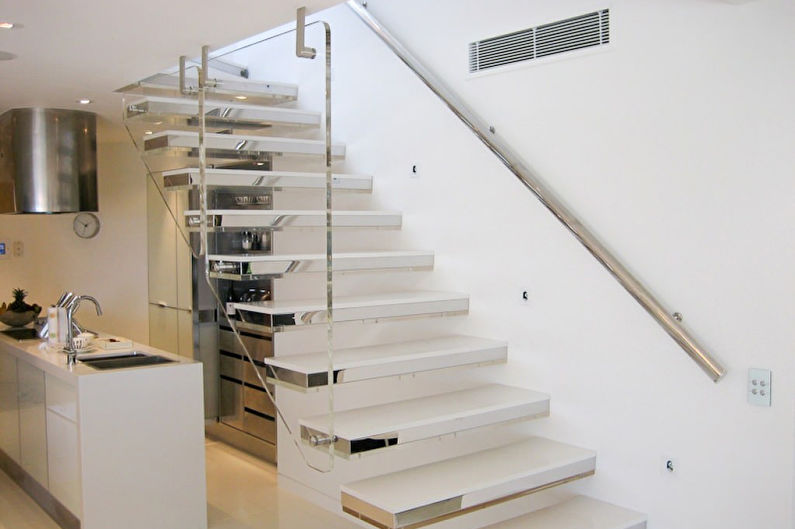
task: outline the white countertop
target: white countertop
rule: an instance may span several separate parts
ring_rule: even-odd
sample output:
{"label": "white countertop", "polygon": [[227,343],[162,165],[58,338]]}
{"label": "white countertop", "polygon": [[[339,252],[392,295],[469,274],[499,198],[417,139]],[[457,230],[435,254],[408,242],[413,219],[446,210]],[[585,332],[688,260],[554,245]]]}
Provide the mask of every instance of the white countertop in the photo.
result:
{"label": "white countertop", "polygon": [[[93,368],[79,361],[73,366],[67,366],[67,354],[54,351],[47,347],[45,340],[26,340],[20,341],[0,333],[0,351],[8,352],[57,377],[64,380],[73,381],[82,376],[93,376],[116,373],[121,371],[130,372],[135,370],[173,367],[185,364],[196,364],[196,361],[139,343],[133,342],[131,347],[108,350],[98,348],[88,353],[81,353],[79,357],[112,355],[136,350],[149,354],[159,355],[174,361],[169,363],[144,366],[102,370]],[[111,336],[103,333],[98,333],[100,338]]]}

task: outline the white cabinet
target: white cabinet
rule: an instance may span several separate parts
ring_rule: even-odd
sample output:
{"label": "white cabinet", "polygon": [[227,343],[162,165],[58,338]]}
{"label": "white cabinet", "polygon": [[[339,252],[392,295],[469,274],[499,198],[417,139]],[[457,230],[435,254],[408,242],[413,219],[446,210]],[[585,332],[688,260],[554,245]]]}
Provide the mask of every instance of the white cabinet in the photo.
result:
{"label": "white cabinet", "polygon": [[193,313],[185,310],[179,310],[177,315],[178,323],[178,354],[189,358],[193,359],[194,355],[194,340],[193,333],[194,329],[193,322]]}
{"label": "white cabinet", "polygon": [[81,488],[79,442],[77,420],[77,391],[75,387],[47,373],[46,378],[46,410],[49,492],[76,516],[81,517]]}
{"label": "white cabinet", "polygon": [[20,466],[39,483],[46,488],[48,487],[47,449],[47,437],[45,403],[45,380],[43,371],[23,361],[18,361],[17,366],[19,393]]}
{"label": "white cabinet", "polygon": [[[191,249],[183,238],[178,229],[174,225],[175,241],[176,266],[173,272],[175,276],[177,292],[177,300],[176,307],[183,309],[191,309],[193,296],[193,286],[192,265],[193,259]],[[185,210],[190,209],[188,199],[187,191],[173,192],[172,190],[169,194],[174,195],[178,213],[181,216]]]}
{"label": "white cabinet", "polygon": [[78,431],[77,424],[48,409],[46,413],[47,429],[49,488],[50,493],[77,517],[81,517],[81,492],[79,446]]}
{"label": "white cabinet", "polygon": [[151,346],[193,359],[194,342],[193,335],[193,315],[191,311],[160,306],[155,304],[149,304],[149,342]]}
{"label": "white cabinet", "polygon": [[178,355],[179,349],[178,316],[179,310],[154,304],[149,304],[149,345],[153,347],[173,353]]}
{"label": "white cabinet", "polygon": [[[163,202],[157,187],[151,180],[147,178],[147,231],[148,253],[148,279],[149,299],[151,303],[163,303],[169,306],[177,307],[177,293],[176,270],[177,265],[176,228],[167,207]],[[176,201],[170,193],[169,206],[177,216]]]}
{"label": "white cabinet", "polygon": [[[149,325],[150,331],[149,342],[151,346],[188,357],[193,357],[192,303],[192,258],[191,251],[171,217],[155,184],[148,180],[147,219],[149,291]],[[183,212],[187,207],[187,193],[167,192],[168,205],[180,221],[183,217]]]}
{"label": "white cabinet", "polygon": [[17,361],[15,357],[0,351],[0,449],[15,462],[20,463],[19,415],[17,372]]}

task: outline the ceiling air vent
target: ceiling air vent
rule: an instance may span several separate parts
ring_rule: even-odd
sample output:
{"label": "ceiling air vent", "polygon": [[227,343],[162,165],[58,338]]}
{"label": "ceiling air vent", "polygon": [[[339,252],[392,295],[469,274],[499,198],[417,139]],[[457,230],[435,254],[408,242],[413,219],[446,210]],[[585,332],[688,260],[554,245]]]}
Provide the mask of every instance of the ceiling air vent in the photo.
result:
{"label": "ceiling air vent", "polygon": [[575,17],[542,25],[535,27],[470,43],[469,48],[469,72],[473,73],[514,63],[531,60],[590,47],[609,44],[609,10],[605,9]]}

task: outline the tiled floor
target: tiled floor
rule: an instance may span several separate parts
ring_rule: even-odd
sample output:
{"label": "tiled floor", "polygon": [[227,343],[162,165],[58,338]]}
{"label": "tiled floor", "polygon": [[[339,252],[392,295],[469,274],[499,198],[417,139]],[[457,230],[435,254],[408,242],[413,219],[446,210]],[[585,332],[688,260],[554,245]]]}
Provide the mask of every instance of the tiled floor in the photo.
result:
{"label": "tiled floor", "polygon": [[[218,442],[208,440],[206,446],[208,498],[208,520],[210,529],[357,529],[358,525],[304,500],[298,496],[278,488],[275,467]],[[0,529],[59,529],[57,525],[23,492],[4,474],[0,472]]]}

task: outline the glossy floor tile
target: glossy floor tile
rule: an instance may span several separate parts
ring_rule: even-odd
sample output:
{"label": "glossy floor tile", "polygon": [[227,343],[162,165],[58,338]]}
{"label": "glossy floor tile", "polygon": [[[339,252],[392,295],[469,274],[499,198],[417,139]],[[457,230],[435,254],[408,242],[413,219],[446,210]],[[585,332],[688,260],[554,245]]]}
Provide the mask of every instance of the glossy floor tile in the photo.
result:
{"label": "glossy floor tile", "polygon": [[[206,444],[206,455],[208,498],[208,527],[213,529],[356,529],[360,526],[313,504],[292,493],[280,489],[277,485],[277,475],[275,467],[234,449],[222,443],[208,440]],[[58,529],[57,525],[20,489],[4,473],[0,472],[0,529]]]}

